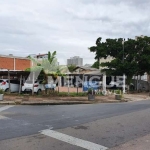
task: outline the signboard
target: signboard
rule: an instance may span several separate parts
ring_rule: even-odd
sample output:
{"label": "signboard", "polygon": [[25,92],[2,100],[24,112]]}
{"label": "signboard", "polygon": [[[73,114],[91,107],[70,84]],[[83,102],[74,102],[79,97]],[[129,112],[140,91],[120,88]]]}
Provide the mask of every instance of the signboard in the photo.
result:
{"label": "signboard", "polygon": [[83,84],[83,90],[84,92],[88,91],[88,89],[92,88],[94,90],[98,90],[100,86],[99,87],[99,82],[97,81],[85,81]]}

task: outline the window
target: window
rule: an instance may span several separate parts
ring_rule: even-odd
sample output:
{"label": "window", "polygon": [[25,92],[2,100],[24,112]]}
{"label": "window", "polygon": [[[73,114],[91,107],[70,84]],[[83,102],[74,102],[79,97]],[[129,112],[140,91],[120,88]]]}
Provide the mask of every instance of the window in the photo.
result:
{"label": "window", "polygon": [[4,80],[0,80],[0,83],[4,82],[2,81]]}
{"label": "window", "polygon": [[10,83],[13,84],[19,84],[21,83],[17,80],[10,80]]}

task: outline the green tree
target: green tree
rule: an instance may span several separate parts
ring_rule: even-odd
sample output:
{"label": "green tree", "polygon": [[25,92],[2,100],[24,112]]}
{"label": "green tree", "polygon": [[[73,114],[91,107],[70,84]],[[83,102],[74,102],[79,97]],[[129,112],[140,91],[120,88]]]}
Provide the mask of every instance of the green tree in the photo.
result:
{"label": "green tree", "polygon": [[115,39],[106,39],[106,41],[105,42],[101,42],[101,38],[98,38],[96,41],[96,46],[93,46],[89,48],[91,52],[95,52],[95,59],[104,58],[106,59],[109,55],[110,56],[114,58],[111,62],[101,63],[101,66],[105,68],[102,69],[102,71],[107,71],[105,72],[109,75],[117,75],[115,76],[123,75],[123,73],[125,73],[127,77],[127,84],[129,84],[130,83],[133,76],[134,75],[143,75],[145,72],[150,73],[150,37],[145,36],[144,38],[142,37],[137,38],[137,40],[132,39],[128,39],[128,40],[124,42],[124,46],[123,43],[123,38]]}
{"label": "green tree", "polygon": [[94,63],[94,64],[90,67],[95,68],[99,69],[100,63],[97,61],[95,62]]}
{"label": "green tree", "polygon": [[99,62],[101,58],[107,58],[108,53],[106,51],[106,46],[105,42],[101,42],[102,38],[100,36],[96,41],[96,46],[93,46],[89,48],[90,52],[94,52],[95,54],[95,59]]}
{"label": "green tree", "polygon": [[138,70],[138,64],[136,60],[135,59],[136,55],[135,44],[135,40],[129,39],[127,39],[129,40],[124,42],[124,46],[123,43],[123,39],[121,38],[117,39],[107,39],[105,45],[106,43],[107,47],[106,51],[108,54],[110,56],[114,58],[111,62],[101,63],[101,66],[106,68],[102,69],[102,71],[105,71],[108,75],[121,76],[124,74],[127,76],[127,84],[129,85],[133,76]]}

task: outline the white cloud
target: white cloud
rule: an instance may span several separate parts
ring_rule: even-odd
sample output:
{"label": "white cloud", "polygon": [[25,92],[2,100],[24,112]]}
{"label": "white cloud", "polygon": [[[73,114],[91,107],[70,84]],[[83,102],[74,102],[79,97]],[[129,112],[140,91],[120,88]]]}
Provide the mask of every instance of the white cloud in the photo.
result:
{"label": "white cloud", "polygon": [[150,35],[150,30],[149,15],[150,11],[149,8],[150,2],[147,0],[139,1],[141,0],[128,0],[124,1],[116,0],[94,0],[48,0],[28,0],[24,1],[16,0],[5,0],[7,1],[0,0],[0,54],[12,54],[21,56],[25,56],[29,54],[40,53],[44,53],[48,51],[52,51],[56,50],[58,54],[58,60],[62,63],[66,62],[66,59],[75,55],[78,55],[84,58],[84,63],[92,64],[94,61],[94,54],[89,52],[88,47],[94,45],[97,38],[102,37],[104,41],[107,38],[120,38],[118,37],[133,38],[137,35]]}

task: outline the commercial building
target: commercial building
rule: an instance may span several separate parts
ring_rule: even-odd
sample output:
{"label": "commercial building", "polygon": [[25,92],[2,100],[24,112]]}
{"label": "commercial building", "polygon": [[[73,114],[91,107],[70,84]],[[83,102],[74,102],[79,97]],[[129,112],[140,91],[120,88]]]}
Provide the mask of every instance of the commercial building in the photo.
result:
{"label": "commercial building", "polygon": [[14,56],[11,54],[9,55],[0,55],[0,70],[9,70],[7,69],[12,70],[14,70],[23,71],[28,68],[30,68],[31,64],[31,63],[30,59],[23,57]]}
{"label": "commercial building", "polygon": [[79,66],[83,66],[83,58],[81,58],[78,56],[73,56],[75,57],[71,57],[70,59],[67,59],[67,65],[72,65]]}

